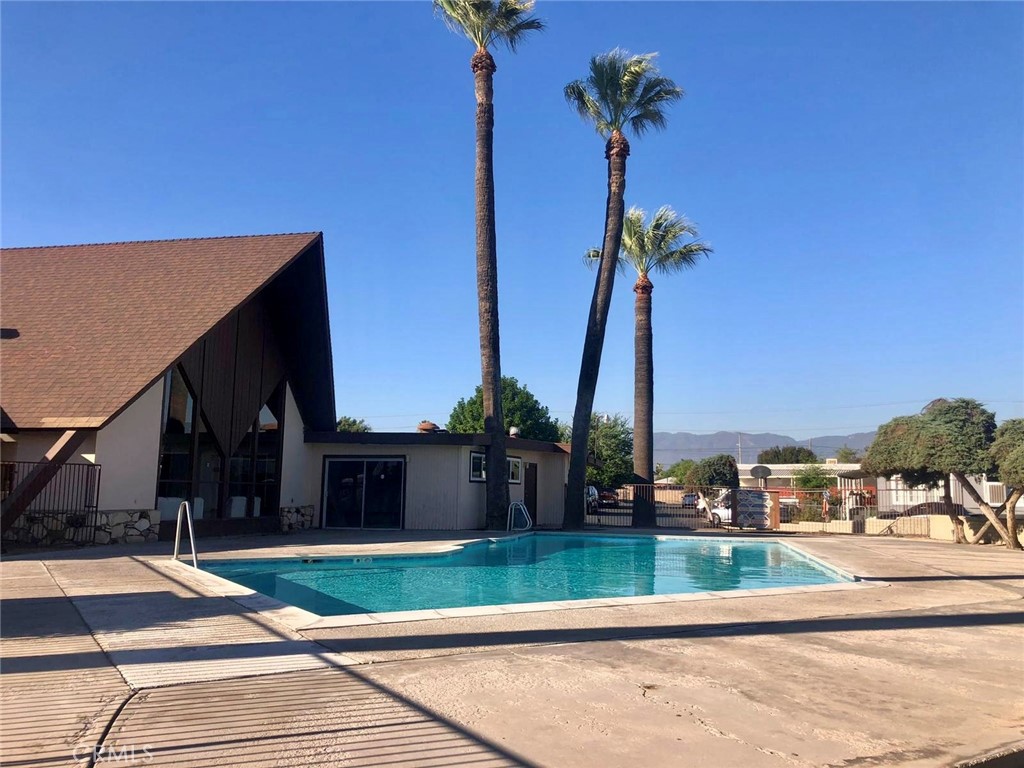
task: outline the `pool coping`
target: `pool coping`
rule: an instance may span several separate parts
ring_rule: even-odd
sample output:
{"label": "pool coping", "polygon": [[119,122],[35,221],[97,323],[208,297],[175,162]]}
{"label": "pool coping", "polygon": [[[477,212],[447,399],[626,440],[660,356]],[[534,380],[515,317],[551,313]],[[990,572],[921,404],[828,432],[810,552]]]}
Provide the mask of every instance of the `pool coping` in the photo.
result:
{"label": "pool coping", "polygon": [[[445,619],[630,606],[839,591],[890,586],[888,582],[876,579],[867,574],[855,574],[805,550],[792,540],[760,535],[754,536],[731,535],[727,537],[699,537],[706,541],[729,541],[745,540],[780,544],[844,577],[850,581],[815,585],[728,590],[538,602],[322,616],[263,594],[205,570],[194,568],[183,560],[154,560],[153,563],[249,610],[260,614],[295,631],[326,629]],[[315,555],[293,554],[265,559],[307,559],[371,557],[375,558],[445,555],[479,543],[501,541],[533,535],[547,535],[544,531],[531,531],[511,536],[495,537],[483,536],[429,551],[373,552],[374,544],[366,544],[365,554]],[[697,538],[685,534],[601,533],[600,537],[653,537],[660,540]],[[435,546],[436,542],[422,541],[423,546]]]}

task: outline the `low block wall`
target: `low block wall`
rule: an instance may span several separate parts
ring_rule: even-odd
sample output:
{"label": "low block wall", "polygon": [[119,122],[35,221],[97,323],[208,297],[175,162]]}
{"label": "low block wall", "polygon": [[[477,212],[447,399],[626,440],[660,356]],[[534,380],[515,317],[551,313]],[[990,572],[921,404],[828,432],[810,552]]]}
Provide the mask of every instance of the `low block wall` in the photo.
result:
{"label": "low block wall", "polygon": [[[947,515],[931,515],[930,520],[930,538],[943,541],[955,541],[955,527]],[[983,516],[975,516],[965,517],[960,517],[964,522],[964,531],[967,536],[973,538],[985,524],[986,520]],[[995,543],[1001,540],[997,533],[991,527],[981,539],[981,543]],[[1018,517],[1018,528],[1023,521]]]}
{"label": "low block wall", "polygon": [[778,530],[790,532],[851,534],[858,533],[865,533],[865,521],[844,521],[840,520],[831,522],[802,521],[794,523],[781,523]]}
{"label": "low block wall", "polygon": [[[860,533],[870,535],[916,536],[943,541],[955,541],[955,527],[947,515],[919,515],[892,519],[870,518],[860,521],[802,522],[780,524],[779,530],[787,532],[848,534]],[[974,515],[960,518],[964,521],[965,532],[968,536],[975,537],[987,520],[982,516]],[[998,534],[990,528],[982,539],[982,543],[995,543],[1000,540]],[[1019,528],[1024,526],[1021,515],[1017,515]]]}

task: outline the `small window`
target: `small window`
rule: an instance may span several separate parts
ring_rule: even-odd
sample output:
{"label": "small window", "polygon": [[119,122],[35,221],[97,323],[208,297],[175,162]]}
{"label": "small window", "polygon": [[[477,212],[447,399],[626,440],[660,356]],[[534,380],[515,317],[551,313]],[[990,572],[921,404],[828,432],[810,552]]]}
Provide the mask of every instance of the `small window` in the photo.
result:
{"label": "small window", "polygon": [[511,484],[522,484],[522,459],[515,457],[507,457],[508,475],[508,482]]}
{"label": "small window", "polygon": [[[486,455],[482,453],[474,453],[470,453],[470,482],[486,482]],[[506,461],[507,471],[507,479],[510,484],[522,484],[522,459],[517,457],[508,457]]]}
{"label": "small window", "polygon": [[470,482],[485,482],[486,478],[486,458],[484,453],[470,453]]}

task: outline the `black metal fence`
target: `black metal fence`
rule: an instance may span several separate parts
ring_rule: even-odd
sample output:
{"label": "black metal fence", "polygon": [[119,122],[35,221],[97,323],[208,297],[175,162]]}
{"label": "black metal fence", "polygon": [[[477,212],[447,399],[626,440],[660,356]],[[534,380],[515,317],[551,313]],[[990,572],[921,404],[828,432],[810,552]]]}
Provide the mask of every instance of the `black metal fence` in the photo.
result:
{"label": "black metal fence", "polygon": [[[78,545],[94,543],[98,519],[98,504],[101,469],[100,464],[68,463],[61,466],[56,474],[30,504],[26,510],[4,535],[4,541],[26,546]],[[6,498],[30,472],[39,465],[35,462],[15,462],[0,462],[0,499]]]}
{"label": "black metal fence", "polygon": [[706,495],[702,506],[700,496],[680,486],[652,485],[631,485],[612,491],[601,493],[596,503],[591,503],[587,510],[586,520],[587,526],[602,527],[632,527],[634,512],[641,504],[653,505],[656,523],[654,527],[663,528],[688,529],[692,530],[717,527],[722,524],[721,516],[716,520],[713,511],[715,494]]}

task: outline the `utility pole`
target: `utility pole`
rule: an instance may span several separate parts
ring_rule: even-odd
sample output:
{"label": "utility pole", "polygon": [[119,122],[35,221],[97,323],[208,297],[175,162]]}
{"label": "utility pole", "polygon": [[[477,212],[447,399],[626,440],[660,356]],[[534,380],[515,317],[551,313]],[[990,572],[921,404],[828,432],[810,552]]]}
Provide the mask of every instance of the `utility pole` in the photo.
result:
{"label": "utility pole", "polygon": [[742,441],[741,434],[737,432],[737,446],[738,450],[737,457],[737,463],[742,465]]}

